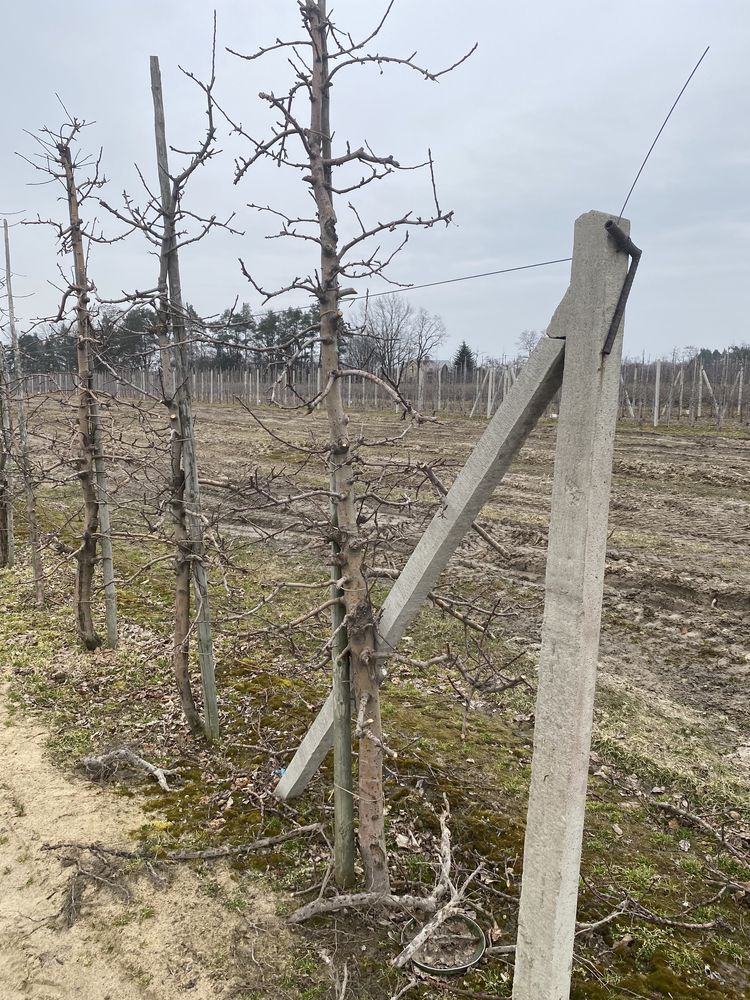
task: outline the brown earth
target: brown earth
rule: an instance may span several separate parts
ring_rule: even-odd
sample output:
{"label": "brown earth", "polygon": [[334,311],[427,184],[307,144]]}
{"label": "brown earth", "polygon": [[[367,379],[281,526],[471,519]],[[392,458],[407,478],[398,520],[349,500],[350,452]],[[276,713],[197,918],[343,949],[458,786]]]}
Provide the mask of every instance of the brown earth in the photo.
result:
{"label": "brown earth", "polygon": [[[275,899],[257,890],[243,918],[207,894],[199,876],[183,869],[169,876],[158,872],[124,880],[108,875],[113,887],[86,888],[81,916],[68,928],[62,914],[72,869],[61,864],[61,853],[43,850],[44,843],[66,841],[132,848],[127,835],[145,820],[138,806],[84,780],[64,775],[45,758],[44,748],[47,732],[9,714],[4,697],[0,695],[0,858],[2,897],[0,904],[0,997],[4,1000],[166,1000],[187,996],[200,1000],[215,1000],[236,994],[238,982],[259,984],[263,965],[271,979],[276,955],[284,946],[286,931],[275,913]],[[212,871],[212,879],[229,885],[228,873]],[[81,864],[90,871],[90,859],[83,858]]]}
{"label": "brown earth", "polygon": [[[750,433],[737,428],[722,437],[709,427],[646,430],[620,425],[616,441],[601,649],[600,736],[630,742],[658,765],[680,766],[699,781],[702,762],[694,759],[696,745],[721,775],[750,788]],[[474,534],[469,534],[443,577],[512,589],[515,613],[507,629],[534,646],[541,628],[545,560],[555,437],[553,421],[537,428],[482,515],[481,522],[509,555],[503,560]],[[289,493],[322,480],[317,462],[306,463],[288,444],[309,448],[325,434],[322,418],[262,409],[262,418],[272,438],[240,407],[198,407],[198,431],[205,474],[239,482],[249,469],[293,473]],[[444,423],[420,425],[384,450],[397,463],[436,462],[442,479],[448,485],[480,435],[486,422],[452,418]],[[423,488],[407,512],[389,511],[379,521],[393,531],[384,552],[387,560],[402,564],[435,506],[435,496]],[[275,543],[294,551],[315,546],[308,529],[295,523],[296,517],[260,503],[239,517],[243,533],[274,534]],[[405,427],[397,416],[382,413],[352,414],[352,431],[372,439],[399,436]],[[209,502],[219,504],[218,491],[208,491]],[[382,461],[383,450],[368,452]]]}

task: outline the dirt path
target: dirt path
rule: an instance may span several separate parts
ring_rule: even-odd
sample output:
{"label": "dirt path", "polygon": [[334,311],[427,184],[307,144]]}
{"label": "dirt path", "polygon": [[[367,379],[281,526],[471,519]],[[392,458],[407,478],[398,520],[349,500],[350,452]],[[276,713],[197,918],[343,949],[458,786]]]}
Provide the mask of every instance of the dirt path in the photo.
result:
{"label": "dirt path", "polygon": [[[44,842],[63,841],[101,842],[109,846],[133,846],[126,835],[145,821],[142,812],[132,803],[86,781],[64,775],[49,763],[44,755],[45,731],[8,714],[4,692],[0,692],[0,879],[0,999],[5,1000],[166,1000],[184,996],[196,1000],[217,1000],[272,981],[285,946],[286,930],[275,914],[274,898],[254,891],[242,917],[208,895],[197,874],[181,868],[169,883],[155,884],[147,877],[128,882],[129,902],[106,891],[88,893],[80,917],[69,929],[59,917],[71,872],[52,853],[41,850]],[[211,870],[212,893],[227,896],[235,889],[228,873]]]}

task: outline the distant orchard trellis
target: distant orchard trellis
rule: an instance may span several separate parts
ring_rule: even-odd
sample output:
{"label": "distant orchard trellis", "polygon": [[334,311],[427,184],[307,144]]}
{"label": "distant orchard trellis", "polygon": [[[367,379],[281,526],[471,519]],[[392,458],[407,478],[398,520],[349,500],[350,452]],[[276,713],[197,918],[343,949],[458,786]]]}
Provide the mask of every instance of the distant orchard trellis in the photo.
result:
{"label": "distant orchard trellis", "polygon": [[[657,425],[706,420],[722,425],[726,420],[749,421],[746,361],[743,351],[737,350],[703,360],[699,354],[689,360],[623,361],[619,411],[620,419]],[[440,413],[488,418],[498,408],[523,367],[524,358],[476,367],[472,372],[458,369],[448,363],[428,362],[419,370],[411,368],[397,389],[419,410],[430,415]],[[305,408],[301,401],[311,399],[320,387],[320,369],[313,364],[294,370],[289,380],[272,367],[252,366],[224,368],[202,366],[191,374],[192,396],[197,403],[229,405],[240,402],[251,406],[274,405]],[[116,398],[163,397],[158,370],[137,368],[113,374],[103,369],[94,374],[95,391]],[[392,410],[395,402],[374,382],[361,376],[349,375],[344,377],[344,401],[353,410]],[[54,373],[30,373],[26,375],[27,391],[32,396],[74,392],[76,385],[76,373],[66,371]],[[556,397],[547,408],[547,417],[558,415],[558,401]]]}

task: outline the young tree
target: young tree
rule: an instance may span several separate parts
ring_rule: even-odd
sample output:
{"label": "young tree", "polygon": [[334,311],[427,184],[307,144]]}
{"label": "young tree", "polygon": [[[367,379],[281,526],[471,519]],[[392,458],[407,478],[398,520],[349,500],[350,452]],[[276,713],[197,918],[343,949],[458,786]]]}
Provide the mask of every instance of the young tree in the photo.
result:
{"label": "young tree", "polygon": [[[183,170],[173,177],[169,171],[160,70],[157,56],[152,56],[150,63],[160,195],[159,209],[161,228],[159,257],[160,269],[158,284],[159,314],[163,342],[162,367],[168,362],[174,381],[174,393],[165,393],[174,427],[172,435],[173,510],[178,556],[176,569],[174,654],[177,683],[187,720],[193,732],[200,726],[210,741],[219,737],[218,709],[214,673],[214,659],[204,541],[201,520],[201,501],[190,388],[190,372],[186,324],[179,265],[177,223],[181,216],[181,199],[188,180],[199,166],[212,156],[215,131],[212,117],[213,57],[211,81],[204,88],[208,104],[208,128],[202,144]],[[199,653],[204,699],[204,718],[202,726],[195,710],[188,674],[188,660],[190,625],[190,577],[195,595]]]}
{"label": "young tree", "polygon": [[517,345],[518,349],[526,356],[530,355],[539,340],[543,335],[543,331],[526,329],[518,336]]}
{"label": "young tree", "polygon": [[[95,630],[92,608],[98,546],[100,540],[108,646],[114,646],[117,641],[117,611],[111,538],[107,475],[103,451],[99,404],[93,382],[96,333],[91,310],[92,284],[89,280],[84,242],[99,239],[91,229],[85,231],[80,209],[105,182],[100,176],[100,159],[76,159],[73,152],[85,123],[69,115],[67,120],[56,133],[44,128],[37,138],[42,150],[40,163],[31,164],[62,184],[67,204],[67,224],[48,222],[56,230],[63,254],[68,252],[73,258],[73,274],[65,291],[56,322],[62,322],[69,298],[74,300],[77,371],[77,424],[78,450],[76,474],[82,490],[84,518],[80,544],[75,553],[77,565],[75,596],[76,623],[79,636],[86,649],[96,649],[103,642]],[[76,176],[83,171],[83,180]]]}
{"label": "young tree", "polygon": [[[147,300],[156,314],[150,328],[158,343],[161,401],[167,409],[169,434],[169,476],[168,503],[171,510],[175,553],[174,629],[173,666],[183,712],[191,732],[204,735],[211,741],[219,737],[219,727],[205,537],[191,392],[192,362],[196,354],[194,340],[201,340],[205,326],[183,297],[179,258],[180,247],[202,238],[218,225],[229,230],[229,221],[222,223],[214,217],[204,218],[183,208],[183,198],[190,177],[215,154],[214,100],[216,23],[215,18],[210,82],[202,83],[189,73],[206,97],[207,130],[195,151],[187,154],[187,162],[181,172],[170,174],[159,57],[151,56],[150,67],[159,194],[154,196],[146,186],[147,204],[141,209],[128,197],[122,212],[101,201],[102,206],[132,229],[139,231],[154,248],[160,265],[155,292],[129,297],[133,304]],[[204,705],[203,720],[196,707],[189,675],[190,635],[196,629]],[[197,235],[186,235],[184,228],[192,221],[200,226]],[[191,602],[195,604],[194,619],[191,623]]]}
{"label": "young tree", "polygon": [[[342,367],[341,299],[352,291],[341,282],[378,275],[406,244],[410,227],[431,227],[438,222],[449,223],[453,214],[442,210],[435,195],[434,212],[425,217],[413,212],[367,224],[351,201],[352,193],[402,168],[392,155],[378,155],[368,146],[342,145],[334,154],[331,118],[331,89],[348,71],[368,65],[397,64],[432,82],[465,60],[470,52],[448,69],[435,74],[415,63],[414,57],[400,58],[368,52],[366,47],[378,35],[394,3],[390,3],[375,30],[358,43],[330,22],[326,0],[298,0],[305,40],[278,43],[241,58],[255,59],[273,50],[286,49],[297,78],[282,99],[272,94],[260,94],[279,121],[268,140],[256,141],[241,125],[232,123],[235,130],[252,144],[250,154],[238,162],[235,180],[240,181],[254,163],[264,157],[301,172],[315,204],[314,218],[299,218],[273,210],[282,220],[281,236],[316,243],[319,255],[315,272],[274,291],[265,290],[242,262],[243,273],[266,301],[285,291],[302,290],[315,297],[319,308],[319,338],[323,385],[311,408],[325,402],[329,432],[327,455],[332,505],[330,531],[334,569],[333,599],[342,603],[346,616],[333,626],[339,641],[333,658],[336,719],[335,757],[337,812],[336,831],[343,841],[352,824],[339,822],[345,799],[353,799],[346,786],[347,742],[351,737],[346,648],[358,710],[359,760],[359,842],[368,889],[388,893],[390,885],[384,825],[383,748],[379,691],[384,675],[374,654],[375,622],[367,575],[367,539],[358,516],[356,443],[351,438],[342,396],[342,378],[353,372]],[[344,235],[334,204],[338,195],[345,195],[351,207],[353,227]],[[396,231],[407,233],[390,253],[382,253],[380,239]],[[391,395],[412,411],[395,389]],[[424,165],[432,173],[431,153]]]}

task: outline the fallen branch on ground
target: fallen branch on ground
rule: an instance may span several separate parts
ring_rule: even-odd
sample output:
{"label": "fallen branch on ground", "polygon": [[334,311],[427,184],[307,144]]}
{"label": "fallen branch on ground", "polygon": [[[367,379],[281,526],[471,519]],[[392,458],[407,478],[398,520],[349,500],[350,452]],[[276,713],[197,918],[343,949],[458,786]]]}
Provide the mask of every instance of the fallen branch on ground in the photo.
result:
{"label": "fallen branch on ground", "polygon": [[465,881],[460,888],[455,888],[450,882],[451,898],[421,929],[412,940],[391,963],[398,968],[403,968],[446,920],[459,912],[460,904],[470,883],[483,868],[481,864]]}
{"label": "fallen branch on ground", "polygon": [[165,855],[165,859],[171,861],[198,860],[211,860],[224,857],[235,856],[260,850],[282,843],[299,836],[311,833],[322,832],[323,828],[322,823],[316,823],[294,829],[281,834],[260,839],[248,844],[199,850],[170,851]]}
{"label": "fallen branch on ground", "polygon": [[652,799],[648,803],[653,807],[672,814],[687,824],[697,828],[711,836],[736,858],[746,863],[750,860],[747,852],[736,847],[725,839],[724,830],[718,830],[700,816],[669,803],[656,801]]}
{"label": "fallen branch on ground", "polygon": [[115,774],[121,765],[129,765],[145,771],[152,776],[163,790],[168,792],[172,791],[167,781],[167,776],[178,773],[176,768],[169,769],[159,768],[137,755],[126,747],[118,750],[114,750],[97,757],[82,757],[79,763],[88,773],[100,778],[108,778]]}

